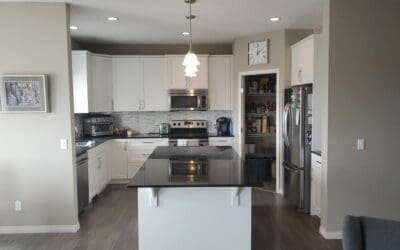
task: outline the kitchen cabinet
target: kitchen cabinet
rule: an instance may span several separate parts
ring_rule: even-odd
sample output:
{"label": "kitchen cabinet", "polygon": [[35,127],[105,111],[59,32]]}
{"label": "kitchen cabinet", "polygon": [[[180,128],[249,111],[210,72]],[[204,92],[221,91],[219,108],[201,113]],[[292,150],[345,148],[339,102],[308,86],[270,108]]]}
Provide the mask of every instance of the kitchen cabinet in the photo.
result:
{"label": "kitchen cabinet", "polygon": [[167,69],[166,58],[163,56],[153,56],[151,57],[141,57],[140,61],[142,65],[143,77],[143,109],[145,111],[169,111],[168,102],[168,97],[167,74]]}
{"label": "kitchen cabinet", "polygon": [[112,60],[110,56],[95,54],[85,51],[72,51],[72,61],[73,83],[74,109],[74,113],[105,112],[113,111],[113,89],[112,85],[113,79]]}
{"label": "kitchen cabinet", "polygon": [[214,55],[209,57],[209,87],[208,85],[209,106],[210,110],[231,110],[232,108],[232,55]]}
{"label": "kitchen cabinet", "polygon": [[322,195],[321,172],[322,165],[321,156],[318,155],[314,153],[312,153],[311,166],[311,214],[314,215],[320,216]]}
{"label": "kitchen cabinet", "polygon": [[89,198],[89,202],[98,194],[100,194],[108,184],[110,180],[109,162],[107,158],[108,154],[108,142],[106,142],[88,151],[88,166]]}
{"label": "kitchen cabinet", "polygon": [[143,109],[143,77],[142,66],[139,57],[133,56],[114,56],[113,59],[114,83],[114,111],[138,111]]}
{"label": "kitchen cabinet", "polygon": [[113,159],[112,170],[112,178],[113,182],[123,182],[133,177],[139,169],[141,167],[157,146],[168,146],[168,138],[142,138],[140,139],[123,139],[113,140],[111,145],[110,152],[110,158]]}
{"label": "kitchen cabinet", "polygon": [[164,56],[148,56],[144,57],[130,56],[113,57],[114,77],[114,111],[168,111],[167,74],[166,60]]}
{"label": "kitchen cabinet", "polygon": [[185,55],[166,55],[167,61],[168,85],[168,89],[208,89],[208,55],[197,55],[201,65],[198,66],[199,71],[197,72],[197,76],[192,78],[186,77],[184,75],[184,66],[182,65]]}
{"label": "kitchen cabinet", "polygon": [[109,156],[111,163],[112,161],[111,170],[111,178],[112,180],[125,179],[127,178],[126,155],[126,140],[122,139],[117,139],[119,140],[112,140],[110,146],[109,152],[110,158]]}
{"label": "kitchen cabinet", "polygon": [[212,146],[229,146],[233,147],[234,145],[234,138],[232,137],[209,137],[209,145]]}
{"label": "kitchen cabinet", "polygon": [[295,44],[291,46],[292,56],[292,70],[291,77],[292,85],[297,85],[301,84],[314,83],[314,43],[315,45],[314,39],[316,38],[312,35],[307,37]]}

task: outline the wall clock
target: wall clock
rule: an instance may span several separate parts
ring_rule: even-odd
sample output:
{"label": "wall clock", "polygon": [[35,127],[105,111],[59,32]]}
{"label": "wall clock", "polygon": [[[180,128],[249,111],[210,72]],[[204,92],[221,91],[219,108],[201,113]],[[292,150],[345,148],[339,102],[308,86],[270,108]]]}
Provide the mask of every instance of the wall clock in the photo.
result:
{"label": "wall clock", "polygon": [[268,40],[263,40],[265,41],[260,41],[250,42],[248,45],[248,64],[250,65],[263,64],[268,63]]}

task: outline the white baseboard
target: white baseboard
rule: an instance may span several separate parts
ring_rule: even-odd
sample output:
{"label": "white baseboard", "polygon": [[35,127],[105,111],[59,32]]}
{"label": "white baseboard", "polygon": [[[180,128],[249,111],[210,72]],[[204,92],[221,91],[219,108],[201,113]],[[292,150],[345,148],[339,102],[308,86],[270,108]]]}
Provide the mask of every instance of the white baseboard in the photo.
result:
{"label": "white baseboard", "polygon": [[39,233],[74,233],[78,231],[80,227],[79,222],[75,225],[41,225],[33,226],[35,225],[21,226],[0,226],[0,234],[18,234]]}
{"label": "white baseboard", "polygon": [[324,228],[321,226],[320,225],[319,231],[322,236],[326,239],[342,239],[342,232],[340,231],[328,231]]}

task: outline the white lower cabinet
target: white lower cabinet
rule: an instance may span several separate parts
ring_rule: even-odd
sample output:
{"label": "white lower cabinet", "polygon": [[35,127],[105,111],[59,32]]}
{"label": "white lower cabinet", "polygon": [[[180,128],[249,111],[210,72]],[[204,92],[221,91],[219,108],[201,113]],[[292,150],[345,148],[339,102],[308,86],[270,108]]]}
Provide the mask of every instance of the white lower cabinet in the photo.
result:
{"label": "white lower cabinet", "polygon": [[234,138],[232,137],[209,137],[209,145],[212,146],[229,146],[233,147],[234,143]]}
{"label": "white lower cabinet", "polygon": [[110,170],[109,166],[110,166],[108,159],[109,144],[110,143],[106,142],[88,151],[88,171],[89,193],[89,201],[91,201],[97,194],[101,193],[108,184],[110,180]]}
{"label": "white lower cabinet", "polygon": [[314,215],[320,216],[321,206],[322,192],[321,187],[322,189],[321,180],[321,171],[322,165],[321,156],[312,153],[311,166],[311,214]]}
{"label": "white lower cabinet", "polygon": [[168,138],[160,138],[154,139],[144,138],[142,139],[120,139],[112,141],[110,152],[110,159],[112,159],[112,165],[111,163],[112,173],[112,178],[113,182],[122,182],[133,177],[139,169],[144,163],[153,151],[157,146],[168,146]]}

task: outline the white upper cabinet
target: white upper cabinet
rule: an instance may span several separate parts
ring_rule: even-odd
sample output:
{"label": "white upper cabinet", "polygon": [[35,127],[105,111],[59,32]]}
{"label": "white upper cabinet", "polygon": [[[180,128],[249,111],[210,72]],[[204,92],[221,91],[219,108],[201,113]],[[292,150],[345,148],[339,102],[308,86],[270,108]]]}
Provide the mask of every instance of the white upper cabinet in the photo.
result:
{"label": "white upper cabinet", "polygon": [[314,83],[314,35],[311,35],[300,41],[292,46],[291,45],[292,53],[292,85],[297,85],[301,84]]}
{"label": "white upper cabinet", "polygon": [[232,95],[231,97],[232,89],[232,55],[216,55],[214,56],[210,56],[208,61],[209,69],[209,84],[208,88],[209,100],[209,106],[210,110],[232,110]]}
{"label": "white upper cabinet", "polygon": [[87,51],[72,51],[73,88],[74,98],[74,112],[77,113],[102,112],[107,112],[112,111],[113,94],[112,81],[113,73],[111,61],[111,57],[102,55],[93,54]]}
{"label": "white upper cabinet", "polygon": [[193,78],[189,78],[184,76],[184,66],[182,65],[185,55],[167,55],[167,56],[168,86],[169,89],[208,89],[208,55],[197,55],[201,65],[198,66],[199,71],[197,72],[197,76]]}
{"label": "white upper cabinet", "polygon": [[148,111],[169,111],[168,104],[167,69],[166,58],[163,56],[156,56],[152,57],[148,57],[141,57],[140,59],[143,69],[143,84],[144,94],[143,98],[144,102],[143,106],[143,110]]}
{"label": "white upper cabinet", "polygon": [[123,56],[119,57],[113,57],[114,79],[114,111],[138,111],[143,109],[143,88],[142,79],[143,75],[142,68],[139,57],[129,56]]}
{"label": "white upper cabinet", "polygon": [[108,56],[98,55],[90,55],[91,68],[92,72],[91,71],[92,79],[91,78],[92,85],[91,83],[92,102],[93,106],[92,107],[93,112],[108,112],[113,110],[113,77],[112,58]]}

